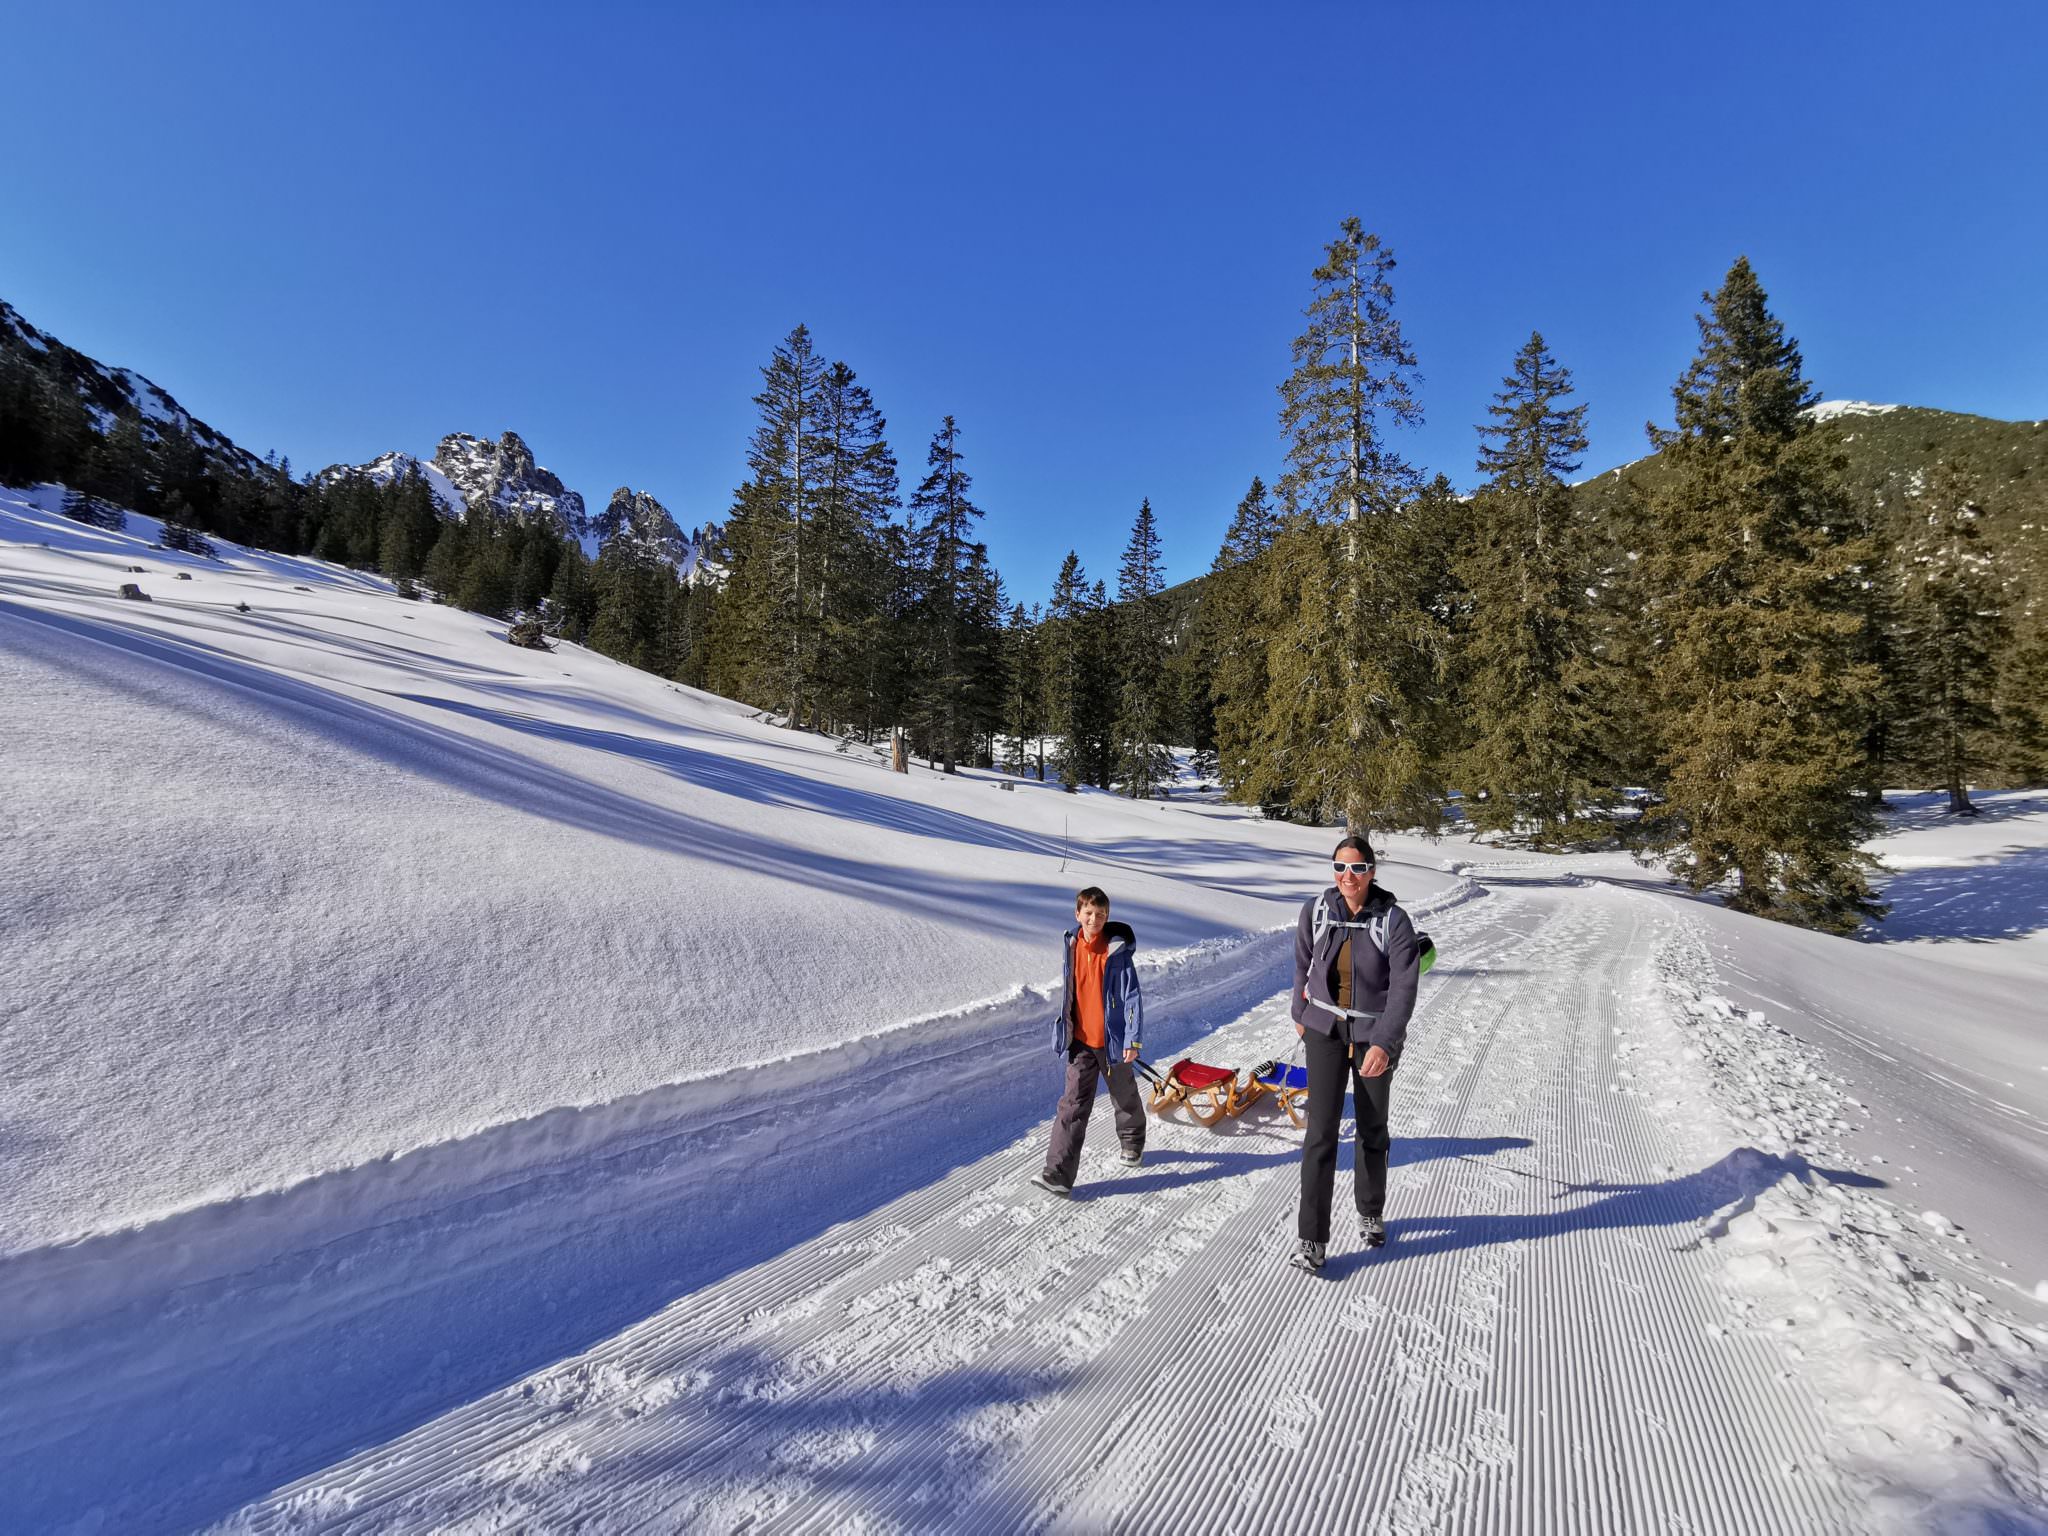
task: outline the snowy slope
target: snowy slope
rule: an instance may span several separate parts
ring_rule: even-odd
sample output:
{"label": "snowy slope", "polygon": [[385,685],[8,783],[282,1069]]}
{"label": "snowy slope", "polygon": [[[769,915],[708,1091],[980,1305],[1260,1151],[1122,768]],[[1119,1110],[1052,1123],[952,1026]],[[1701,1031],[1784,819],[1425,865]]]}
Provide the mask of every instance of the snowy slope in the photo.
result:
{"label": "snowy slope", "polygon": [[[756,723],[736,704],[675,687],[576,647],[524,652],[478,617],[406,601],[363,574],[224,546],[218,563],[152,549],[150,519],[104,534],[10,499],[0,511],[3,734],[15,745],[10,859],[0,905],[36,915],[13,939],[31,1077],[8,1084],[7,1116],[32,1150],[0,1216],[0,1255],[92,1235],[572,1105],[595,1104],[886,1028],[1057,975],[1056,939],[1078,883],[1104,883],[1154,952],[1282,923],[1299,880],[1269,833],[1245,823],[1023,785],[999,798],[994,776],[891,775],[870,755]],[[1278,847],[1321,852],[1325,836],[1299,831]],[[121,1019],[120,1052],[99,1050],[110,1014]],[[120,602],[121,581],[134,579],[154,601]]]}
{"label": "snowy slope", "polygon": [[[1030,1189],[1057,1084],[1044,1000],[1072,888],[1102,882],[1144,940],[1148,1054],[1244,1065],[1286,1051],[1287,919],[1322,876],[1328,833],[1261,823],[1215,803],[1131,804],[976,775],[890,775],[871,759],[578,651],[519,652],[482,619],[400,601],[374,577],[228,547],[211,563],[65,522],[51,492],[0,494],[0,740],[8,744],[0,928],[14,962],[0,980],[0,1530],[1010,1529],[1768,1531],[2040,1528],[2048,1431],[2048,1254],[2041,1239],[2048,1096],[2030,948],[2048,922],[2024,879],[2048,813],[2001,804],[1996,847],[1901,802],[1893,858],[1901,937],[1867,944],[1793,932],[1686,899],[1618,856],[1554,859],[1392,839],[1382,871],[1439,940],[1395,1093],[1391,1245],[1367,1256],[1340,1213],[1332,1269],[1315,1281],[1284,1268],[1300,1134],[1263,1108],[1213,1130],[1157,1118],[1143,1169],[1121,1169],[1099,1116],[1077,1200],[1052,1206]],[[1996,937],[1943,915],[1970,872],[2001,880]]]}

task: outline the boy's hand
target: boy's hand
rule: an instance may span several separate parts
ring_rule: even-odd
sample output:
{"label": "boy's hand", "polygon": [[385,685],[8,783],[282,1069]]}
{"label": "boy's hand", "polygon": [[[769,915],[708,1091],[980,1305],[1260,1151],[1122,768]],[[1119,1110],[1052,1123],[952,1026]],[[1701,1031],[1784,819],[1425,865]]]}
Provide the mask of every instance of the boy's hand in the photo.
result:
{"label": "boy's hand", "polygon": [[1135,1062],[1139,1054],[1139,1047],[1134,1045],[1127,1048],[1124,1053],[1123,1058],[1126,1064]]}
{"label": "boy's hand", "polygon": [[1375,1044],[1364,1053],[1359,1066],[1360,1076],[1368,1078],[1374,1078],[1384,1074],[1390,1069],[1390,1058],[1387,1052]]}

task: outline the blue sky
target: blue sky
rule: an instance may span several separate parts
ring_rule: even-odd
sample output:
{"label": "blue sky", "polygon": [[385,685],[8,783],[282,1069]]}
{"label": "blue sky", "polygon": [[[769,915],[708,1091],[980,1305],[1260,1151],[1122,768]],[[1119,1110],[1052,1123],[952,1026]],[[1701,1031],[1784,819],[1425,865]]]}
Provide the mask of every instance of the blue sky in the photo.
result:
{"label": "blue sky", "polygon": [[236,440],[308,468],[510,428],[597,505],[621,483],[657,494],[686,526],[722,514],[739,479],[760,364],[799,320],[873,389],[911,485],[941,414],[958,417],[991,549],[1015,596],[1041,599],[1066,548],[1109,579],[1141,497],[1159,513],[1171,580],[1205,571],[1245,483],[1279,467],[1276,392],[1322,246],[1353,211],[1396,252],[1396,309],[1421,360],[1426,425],[1400,438],[1415,462],[1471,484],[1475,427],[1519,343],[1540,328],[1591,406],[1588,472],[1636,457],[1693,346],[1699,293],[1748,253],[1825,394],[2032,419],[2048,415],[2044,91],[2048,6],[1777,4],[917,5],[10,5],[0,178],[0,296],[77,348],[146,373]]}

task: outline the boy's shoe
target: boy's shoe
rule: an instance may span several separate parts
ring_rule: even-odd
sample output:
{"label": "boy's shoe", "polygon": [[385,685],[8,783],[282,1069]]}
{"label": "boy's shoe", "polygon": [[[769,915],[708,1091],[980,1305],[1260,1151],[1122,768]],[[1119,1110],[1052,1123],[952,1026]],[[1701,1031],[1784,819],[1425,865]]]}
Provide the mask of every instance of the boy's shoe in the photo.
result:
{"label": "boy's shoe", "polygon": [[1144,1149],[1141,1143],[1137,1146],[1125,1146],[1121,1152],[1121,1160],[1124,1165],[1133,1167],[1142,1166],[1144,1155]]}
{"label": "boy's shoe", "polygon": [[1364,1247],[1371,1249],[1382,1247],[1386,1242],[1386,1226],[1383,1218],[1368,1216],[1360,1218],[1360,1234]]}
{"label": "boy's shoe", "polygon": [[1292,1266],[1310,1273],[1317,1273],[1323,1268],[1326,1258],[1326,1244],[1303,1239],[1289,1261]]}
{"label": "boy's shoe", "polygon": [[1062,1199],[1071,1198],[1073,1185],[1061,1182],[1050,1170],[1043,1170],[1031,1178],[1029,1182],[1034,1186],[1047,1193]]}

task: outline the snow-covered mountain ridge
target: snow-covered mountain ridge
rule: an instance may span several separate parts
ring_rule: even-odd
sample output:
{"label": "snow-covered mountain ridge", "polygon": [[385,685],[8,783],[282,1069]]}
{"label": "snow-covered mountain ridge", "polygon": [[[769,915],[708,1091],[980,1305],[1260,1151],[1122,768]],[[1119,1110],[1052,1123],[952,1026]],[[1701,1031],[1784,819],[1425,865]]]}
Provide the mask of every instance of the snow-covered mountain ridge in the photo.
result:
{"label": "snow-covered mountain ridge", "polygon": [[603,512],[589,516],[582,494],[566,488],[557,475],[538,465],[530,448],[516,432],[507,431],[494,441],[459,432],[444,437],[430,461],[396,450],[361,465],[329,465],[316,478],[323,484],[348,476],[361,476],[383,484],[415,472],[426,477],[445,515],[460,520],[479,507],[490,507],[492,516],[517,524],[539,523],[580,544],[594,557],[615,540],[650,558],[666,562],[687,582],[706,573],[703,555],[717,528],[711,525],[686,534],[665,506],[650,493],[619,486]]}
{"label": "snow-covered mountain ridge", "polygon": [[260,459],[188,411],[162,387],[133,370],[105,365],[71,348],[31,324],[4,300],[0,300],[0,351],[10,351],[79,399],[98,431],[107,433],[122,418],[137,420],[146,440],[153,441],[165,430],[185,433],[226,472],[241,475],[260,475],[265,467]]}
{"label": "snow-covered mountain ridge", "polygon": [[384,484],[416,471],[427,478],[444,513],[459,520],[478,507],[488,507],[492,517],[515,524],[540,524],[566,539],[584,541],[591,531],[583,496],[565,486],[558,476],[540,465],[520,434],[508,430],[494,441],[459,432],[444,436],[431,459],[423,461],[403,451],[390,451],[362,465],[329,465],[315,477],[322,484],[357,475]]}
{"label": "snow-covered mountain ridge", "polygon": [[[541,464],[519,433],[507,430],[494,440],[459,432],[443,437],[430,459],[397,449],[358,465],[330,464],[315,477],[322,485],[352,474],[383,484],[416,472],[426,479],[443,514],[456,521],[469,516],[473,506],[489,506],[494,517],[520,524],[540,524],[579,544],[594,558],[612,537],[625,537],[629,547],[671,564],[685,581],[719,580],[722,572],[705,558],[719,534],[715,522],[685,533],[665,507],[649,493],[621,487],[604,513],[590,516],[584,497]],[[187,433],[224,474],[255,477],[270,472],[259,458],[192,414],[160,386],[130,369],[108,366],[70,348],[26,320],[12,306],[0,300],[0,351],[19,359],[79,400],[96,431],[107,432],[122,418],[138,421],[146,442],[166,431]]]}

